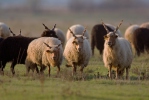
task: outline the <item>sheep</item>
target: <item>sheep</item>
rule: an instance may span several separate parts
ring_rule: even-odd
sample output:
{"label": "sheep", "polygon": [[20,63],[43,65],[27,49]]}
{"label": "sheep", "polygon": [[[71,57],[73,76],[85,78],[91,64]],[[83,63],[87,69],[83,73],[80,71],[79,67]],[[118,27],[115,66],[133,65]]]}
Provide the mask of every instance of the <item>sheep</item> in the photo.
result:
{"label": "sheep", "polygon": [[[14,36],[12,37],[8,37],[2,41],[1,40],[0,47],[0,67],[2,74],[4,73],[3,69],[5,68],[6,63],[10,61],[12,62],[11,65],[11,71],[14,76],[15,73],[14,68],[16,64],[25,64],[25,60],[27,55],[27,49],[30,42],[35,39],[40,38],[38,37],[30,37],[18,36]],[[55,27],[51,30],[47,30],[42,33],[43,35],[41,36],[53,37],[57,38],[55,31],[53,31]]]}
{"label": "sheep", "polygon": [[[72,25],[70,28],[72,32],[76,35],[81,35],[85,28],[84,27],[84,26],[77,24],[76,25]],[[73,35],[71,33],[69,29],[68,30],[66,36],[66,40],[68,41]],[[89,41],[89,35],[87,31],[84,33],[84,35]]]}
{"label": "sheep", "polygon": [[149,30],[149,22],[145,22],[147,23],[143,23],[139,26],[142,28],[148,28]]}
{"label": "sheep", "polygon": [[10,36],[11,36],[11,34],[9,30],[9,27],[4,23],[0,22],[0,37],[4,38],[4,39]]}
{"label": "sheep", "polygon": [[133,34],[133,42],[135,50],[137,55],[140,56],[140,54],[145,52],[145,50],[148,54],[149,52],[149,29],[145,28],[139,28],[135,30]]}
{"label": "sheep", "polygon": [[65,36],[64,32],[60,29],[59,28],[55,28],[54,30],[56,33],[56,34],[61,41],[62,43],[63,48],[64,48],[65,42]]}
{"label": "sheep", "polygon": [[125,68],[126,70],[126,79],[128,79],[129,73],[129,69],[130,69],[133,58],[132,49],[130,44],[126,39],[122,37],[118,37],[116,34],[117,31],[122,23],[122,21],[117,28],[113,31],[115,32],[109,32],[109,31],[104,23],[102,21],[102,23],[108,34],[104,36],[105,41],[104,45],[103,56],[103,61],[106,68],[108,68],[109,72],[109,77],[112,78],[112,75],[111,70],[115,70],[116,72],[116,79],[117,79],[121,76],[123,75],[124,71]]}
{"label": "sheep", "polygon": [[[95,45],[96,47],[99,51],[99,54],[102,55],[103,54],[104,44],[104,37],[103,39],[104,35],[106,35],[107,34],[105,29],[104,28],[102,24],[98,24],[94,25],[91,31],[91,43],[92,55],[94,55],[94,51]],[[106,24],[107,27],[109,31],[114,31],[115,30],[115,26],[114,26],[110,24]],[[122,36],[122,35],[119,29],[117,32],[117,33],[121,38]]]}
{"label": "sheep", "polygon": [[85,31],[87,30],[84,30],[82,35],[78,35],[74,34],[72,30],[70,28],[69,30],[73,37],[70,38],[67,42],[65,46],[64,53],[63,52],[64,58],[65,58],[67,62],[66,67],[73,67],[73,71],[72,75],[75,75],[77,67],[78,66],[80,66],[80,70],[81,74],[83,73],[83,69],[88,65],[90,58],[92,54],[91,52],[91,48],[88,40],[84,35],[85,35]]}
{"label": "sheep", "polygon": [[134,31],[139,28],[140,28],[140,26],[135,24],[130,26],[126,29],[124,36],[125,39],[129,41],[133,49],[134,49],[133,38]]}
{"label": "sheep", "polygon": [[27,51],[27,55],[25,63],[27,70],[27,74],[31,68],[32,70],[38,66],[40,66],[41,67],[40,72],[41,73],[43,73],[44,70],[47,66],[49,69],[49,75],[50,77],[50,72],[51,66],[53,67],[57,66],[58,70],[57,73],[59,73],[60,69],[60,65],[62,64],[63,56],[63,49],[61,45],[61,41],[56,38],[50,37],[43,37],[36,39],[31,42],[28,47]]}

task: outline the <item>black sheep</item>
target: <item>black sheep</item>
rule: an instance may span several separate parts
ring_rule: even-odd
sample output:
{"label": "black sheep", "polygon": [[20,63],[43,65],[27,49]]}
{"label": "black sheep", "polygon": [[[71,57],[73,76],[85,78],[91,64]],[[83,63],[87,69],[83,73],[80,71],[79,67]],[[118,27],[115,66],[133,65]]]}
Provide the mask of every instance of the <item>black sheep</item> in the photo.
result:
{"label": "black sheep", "polygon": [[[91,33],[91,43],[92,55],[94,55],[94,51],[95,45],[96,47],[99,51],[100,55],[103,53],[104,45],[104,35],[108,34],[107,33],[107,32],[102,24],[98,24],[94,26],[93,27]],[[109,31],[115,31],[113,29],[106,25]]]}
{"label": "black sheep", "polygon": [[148,54],[149,52],[149,29],[145,28],[139,28],[135,30],[133,34],[133,41],[134,47],[138,56],[140,56],[140,54],[145,52],[145,50]]}
{"label": "black sheep", "polygon": [[[0,67],[2,72],[3,72],[3,68],[4,69],[7,62],[12,61],[11,68],[12,74],[15,74],[14,68],[16,64],[25,64],[25,60],[27,55],[27,50],[29,43],[33,40],[37,38],[38,37],[32,37],[16,36],[12,36],[14,37],[9,37],[3,40],[0,44]],[[52,30],[48,29],[47,28],[44,24],[46,30],[43,32],[42,37],[53,37],[57,38],[56,34],[54,30],[55,26],[54,27]]]}

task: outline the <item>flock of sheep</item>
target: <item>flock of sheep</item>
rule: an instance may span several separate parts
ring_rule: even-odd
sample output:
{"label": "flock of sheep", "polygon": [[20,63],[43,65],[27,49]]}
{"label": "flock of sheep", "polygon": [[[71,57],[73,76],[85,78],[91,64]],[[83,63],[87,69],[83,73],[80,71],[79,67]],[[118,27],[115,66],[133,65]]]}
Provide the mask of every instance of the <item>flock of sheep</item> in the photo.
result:
{"label": "flock of sheep", "polygon": [[[91,33],[91,44],[90,41],[90,37],[88,32],[84,26],[78,24],[70,27],[66,33],[66,37],[62,30],[56,28],[56,23],[52,29],[48,28],[44,23],[43,25],[45,29],[41,35],[41,37],[26,37],[21,35],[21,29],[19,35],[14,34],[8,26],[4,23],[0,22],[0,70],[1,74],[4,74],[4,69],[8,61],[12,63],[10,68],[13,75],[15,74],[14,68],[16,64],[25,64],[27,71],[27,75],[30,70],[35,71],[40,74],[44,73],[44,71],[48,66],[49,77],[50,73],[51,67],[58,67],[57,74],[59,74],[61,65],[64,59],[66,60],[66,67],[72,67],[73,71],[72,70],[72,75],[76,75],[76,71],[79,65],[81,74],[83,73],[83,69],[87,66],[91,58],[94,54],[94,50],[95,46],[96,46],[102,56],[103,54],[103,61],[105,66],[109,72],[109,77],[112,78],[112,70],[114,70],[116,74],[115,78],[117,79],[121,78],[126,70],[126,79],[130,78],[129,77],[129,69],[131,68],[131,64],[133,60],[133,52],[132,47],[135,51],[135,54],[139,55],[145,52],[149,52],[149,23],[145,23],[141,25],[132,25],[127,28],[123,37],[119,29],[123,21],[116,27],[109,24],[105,24],[102,20],[102,24],[98,24],[93,27]],[[41,66],[39,71],[38,66]]]}

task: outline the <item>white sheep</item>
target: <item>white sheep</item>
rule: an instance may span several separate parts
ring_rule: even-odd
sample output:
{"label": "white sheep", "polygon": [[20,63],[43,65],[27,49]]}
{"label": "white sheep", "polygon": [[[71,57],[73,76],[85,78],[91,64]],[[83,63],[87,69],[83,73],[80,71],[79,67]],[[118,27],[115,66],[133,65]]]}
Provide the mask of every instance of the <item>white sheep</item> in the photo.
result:
{"label": "white sheep", "polygon": [[27,74],[31,68],[33,70],[38,66],[40,66],[41,67],[40,71],[42,74],[44,70],[47,66],[49,69],[49,77],[50,75],[50,69],[51,65],[53,67],[57,66],[58,69],[57,74],[59,73],[60,69],[60,65],[62,64],[63,56],[63,51],[61,43],[61,41],[56,38],[50,37],[43,37],[36,39],[31,42],[28,47],[27,51],[27,55],[25,63],[27,68]]}
{"label": "white sheep", "polygon": [[139,26],[143,28],[148,28],[149,30],[149,22],[145,22],[147,23],[143,23]]}
{"label": "white sheep", "polygon": [[118,37],[116,34],[116,32],[120,26],[122,22],[121,22],[119,26],[117,26],[116,30],[113,32],[109,32],[107,28],[104,24],[103,22],[102,22],[105,28],[106,29],[108,34],[104,36],[105,41],[104,46],[103,56],[103,60],[105,67],[109,69],[109,77],[112,78],[111,74],[111,70],[115,70],[116,72],[116,79],[117,79],[122,75],[123,75],[125,68],[126,70],[126,79],[128,79],[129,71],[130,66],[131,68],[132,59],[133,61],[133,56],[131,46],[129,42],[125,39],[121,37]]}
{"label": "white sheep", "polygon": [[83,31],[83,35],[76,35],[70,30],[72,29],[69,29],[71,33],[74,36],[70,38],[67,42],[65,46],[64,52],[63,54],[67,62],[66,66],[69,67],[73,67],[73,74],[72,72],[73,76],[76,72],[77,66],[80,66],[81,75],[83,73],[83,69],[88,65],[90,58],[92,54],[91,53],[91,49],[89,41],[88,41],[84,35],[85,31]]}
{"label": "white sheep", "polygon": [[64,32],[60,29],[59,28],[55,28],[54,30],[56,33],[56,34],[61,41],[62,43],[63,48],[64,48],[65,42],[65,36]]}
{"label": "white sheep", "polygon": [[[70,27],[70,28],[72,32],[76,35],[81,35],[84,30],[85,30],[84,26],[77,24]],[[66,35],[66,39],[67,41],[73,36],[70,31],[70,30],[68,30]],[[89,41],[89,35],[87,31],[84,33],[84,35]]]}
{"label": "white sheep", "polygon": [[134,31],[140,27],[139,25],[135,24],[130,26],[126,29],[124,36],[125,39],[129,41],[133,49],[136,50],[134,48],[133,39],[133,35]]}
{"label": "white sheep", "polygon": [[4,23],[0,22],[0,37],[4,38],[4,39],[10,36],[11,36],[11,34],[8,26]]}

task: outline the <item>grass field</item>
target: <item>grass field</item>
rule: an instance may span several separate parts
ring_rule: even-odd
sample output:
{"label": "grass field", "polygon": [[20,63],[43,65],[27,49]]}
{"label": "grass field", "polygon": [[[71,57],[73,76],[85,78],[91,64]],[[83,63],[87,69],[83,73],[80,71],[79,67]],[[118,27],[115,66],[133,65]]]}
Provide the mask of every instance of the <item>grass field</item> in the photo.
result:
{"label": "grass field", "polygon": [[[87,68],[84,69],[85,79],[80,81],[79,76],[73,77],[71,75],[72,68],[65,68],[65,60],[61,67],[61,71],[60,76],[56,76],[57,68],[52,68],[51,76],[49,79],[47,70],[45,70],[45,76],[40,76],[35,74],[33,75],[26,76],[26,70],[24,65],[16,65],[15,69],[16,73],[13,77],[11,74],[10,69],[10,63],[8,63],[4,70],[5,72],[4,76],[0,75],[0,100],[45,100],[49,99],[54,100],[149,100],[149,61],[148,63],[149,58],[148,54],[141,55],[140,57],[135,57],[133,61],[132,66],[130,70],[130,80],[111,80],[107,78],[107,70],[104,66],[102,59],[97,50],[95,50],[95,56],[91,58],[90,62]],[[120,28],[123,34],[126,28],[131,24],[140,24],[147,21],[149,16],[146,11],[142,12],[140,11],[136,12],[131,11],[110,12],[112,11],[102,11],[94,13],[68,13],[64,12],[60,13],[54,13],[52,12],[40,14],[24,13],[9,12],[4,14],[0,16],[0,21],[4,22],[11,27],[15,34],[19,34],[19,30],[21,29],[23,35],[28,36],[40,36],[44,28],[41,23],[45,23],[50,28],[52,28],[54,24],[57,24],[57,27],[61,29],[66,33],[68,27],[74,24],[81,24],[87,27],[89,34],[94,24],[100,23],[100,20],[103,19],[105,23],[110,23],[117,26],[122,19],[125,20]],[[146,79],[142,80],[144,74],[145,78]],[[99,72],[99,78],[97,73]]]}

